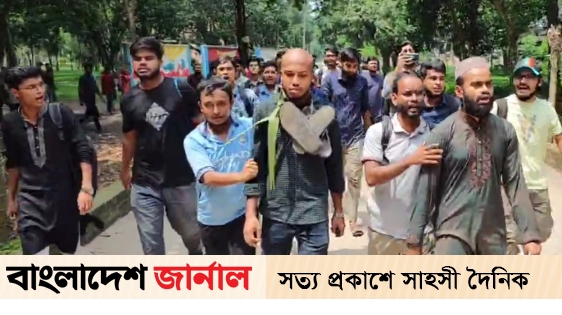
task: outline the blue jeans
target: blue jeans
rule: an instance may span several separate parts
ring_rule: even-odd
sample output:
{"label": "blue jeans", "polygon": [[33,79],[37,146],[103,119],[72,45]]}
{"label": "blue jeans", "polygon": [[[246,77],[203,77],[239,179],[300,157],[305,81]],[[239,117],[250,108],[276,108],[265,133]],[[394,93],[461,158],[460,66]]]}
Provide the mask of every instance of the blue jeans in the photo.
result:
{"label": "blue jeans", "polygon": [[145,255],[165,255],[165,246],[163,233],[164,225],[164,217],[167,216],[171,226],[180,236],[190,255],[202,255],[202,246],[200,233],[197,218],[197,209],[198,201],[195,183],[187,186],[157,189],[135,185],[132,186],[131,195],[131,206],[136,219],[143,251]]}
{"label": "blue jeans", "polygon": [[292,225],[276,221],[263,217],[262,228],[262,240],[261,245],[264,255],[290,255],[294,237],[298,244],[298,255],[327,255],[329,244],[329,222],[327,221],[315,224],[303,225]]}

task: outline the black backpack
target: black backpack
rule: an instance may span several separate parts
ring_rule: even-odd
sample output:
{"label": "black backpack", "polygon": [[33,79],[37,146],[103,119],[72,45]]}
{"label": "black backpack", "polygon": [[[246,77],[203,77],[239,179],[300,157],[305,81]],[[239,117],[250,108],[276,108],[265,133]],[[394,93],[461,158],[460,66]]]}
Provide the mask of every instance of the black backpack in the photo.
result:
{"label": "black backpack", "polygon": [[[82,175],[80,166],[80,162],[73,149],[71,141],[72,137],[70,125],[64,118],[61,111],[62,104],[58,103],[50,103],[48,107],[49,114],[52,120],[57,127],[60,140],[70,145],[71,151],[70,153],[72,173],[76,184],[81,187],[82,179]],[[92,185],[95,195],[98,189],[98,165],[97,154],[90,138],[87,136],[90,147],[93,151],[92,160],[90,161],[92,169]]]}
{"label": "black backpack", "polygon": [[496,101],[497,107],[497,116],[504,119],[507,119],[508,108],[507,99],[505,98],[501,98],[503,99],[499,99]]}

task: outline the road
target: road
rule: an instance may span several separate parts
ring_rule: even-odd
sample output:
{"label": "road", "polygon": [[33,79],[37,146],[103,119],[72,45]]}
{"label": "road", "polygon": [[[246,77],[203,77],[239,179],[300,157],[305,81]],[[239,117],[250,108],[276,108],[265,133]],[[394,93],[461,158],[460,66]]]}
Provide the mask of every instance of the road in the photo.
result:
{"label": "road", "polygon": [[[143,255],[135,220],[133,214],[129,213],[109,228],[88,245],[80,248],[77,253],[79,255]],[[543,246],[543,254],[548,255],[557,255],[562,254],[562,194],[558,195],[557,192],[562,191],[562,174],[552,168],[548,167],[549,188],[554,220],[554,229],[551,237]],[[329,255],[363,255],[367,253],[367,234],[359,238],[352,237],[348,229],[344,236],[340,238],[331,237]],[[166,244],[166,251],[168,255],[181,255],[188,254],[178,235],[172,229],[166,220],[164,231]],[[364,201],[360,206],[360,217],[365,224],[369,223]],[[362,195],[364,196],[368,193],[368,189],[363,184]]]}

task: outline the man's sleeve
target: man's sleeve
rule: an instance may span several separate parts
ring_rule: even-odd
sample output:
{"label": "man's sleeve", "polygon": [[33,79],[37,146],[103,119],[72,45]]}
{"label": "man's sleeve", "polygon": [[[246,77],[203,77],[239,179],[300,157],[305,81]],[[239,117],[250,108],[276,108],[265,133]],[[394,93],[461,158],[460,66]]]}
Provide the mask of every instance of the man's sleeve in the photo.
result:
{"label": "man's sleeve", "polygon": [[382,127],[383,123],[376,123],[370,127],[367,131],[364,141],[364,145],[361,159],[363,163],[367,161],[373,161],[383,163],[384,157],[383,159],[382,140],[381,142],[383,132]]}
{"label": "man's sleeve", "polygon": [[73,147],[81,163],[87,163],[91,165],[94,154],[94,150],[91,145],[81,125],[77,120],[72,110],[62,104],[61,109],[61,115],[63,115],[63,122],[70,124]]}
{"label": "man's sleeve", "polygon": [[125,134],[135,129],[134,117],[133,112],[131,107],[133,95],[129,94],[126,94],[122,99],[120,103],[120,110],[122,114],[122,132]]}
{"label": "man's sleeve", "polygon": [[[441,164],[437,165],[425,165],[421,167],[418,184],[414,195],[415,197],[411,205],[411,212],[407,243],[421,246],[423,238],[424,231],[430,220],[432,212],[440,201],[436,200],[441,189],[439,181],[441,170]],[[444,137],[440,134],[436,133],[434,129],[427,138],[426,143],[435,144],[439,144],[439,148],[445,148]]]}
{"label": "man's sleeve", "polygon": [[267,107],[267,102],[258,102],[257,106],[254,110],[254,114],[252,120],[254,126],[253,139],[252,157],[258,164],[258,176],[250,180],[245,183],[244,192],[247,197],[259,197],[260,193],[259,178],[263,177],[267,172],[267,167],[266,163],[267,159],[263,159],[260,155],[260,152],[264,152],[262,147],[267,145],[267,143],[262,143],[262,135],[265,131],[267,124],[265,123],[257,124],[261,119],[265,118],[264,112]]}
{"label": "man's sleeve", "polygon": [[6,162],[5,165],[6,169],[11,169],[19,167],[20,163],[19,159],[19,155],[17,151],[17,147],[15,142],[11,135],[10,130],[9,124],[7,120],[5,115],[1,123],[1,128],[2,134],[1,139],[3,143],[4,150],[4,154],[6,158]]}
{"label": "man's sleeve", "polygon": [[206,152],[203,146],[198,142],[188,135],[184,141],[184,148],[187,159],[195,175],[198,182],[202,182],[203,175],[210,171],[214,171],[213,165]]}
{"label": "man's sleeve", "polygon": [[553,106],[549,106],[550,114],[550,129],[549,127],[551,137],[554,137],[558,135],[562,134],[562,127],[560,121],[560,120],[556,111]]}
{"label": "man's sleeve", "polygon": [[341,134],[339,125],[335,119],[328,127],[328,135],[332,149],[332,153],[325,161],[329,190],[333,193],[343,193],[345,190],[345,183],[343,159],[343,150],[341,142]]}
{"label": "man's sleeve", "polygon": [[199,98],[196,91],[189,83],[185,82],[178,82],[178,88],[180,92],[182,100],[182,104],[187,112],[188,117],[191,119],[197,118],[201,113],[199,105]]}
{"label": "man's sleeve", "polygon": [[388,74],[387,74],[384,79],[383,82],[382,97],[386,99],[389,98],[392,93],[392,83],[393,85],[392,78],[392,72]]}
{"label": "man's sleeve", "polygon": [[533,208],[524,178],[523,173],[518,146],[518,140],[513,126],[507,122],[505,123],[506,129],[507,143],[505,160],[503,164],[502,175],[503,182],[505,186],[505,192],[511,204],[515,221],[521,233],[523,243],[535,241],[540,242],[541,240],[538,232],[538,228]]}
{"label": "man's sleeve", "polygon": [[369,99],[369,84],[368,80],[363,77],[362,78],[364,82],[363,86],[361,90],[361,111],[363,114],[370,110]]}

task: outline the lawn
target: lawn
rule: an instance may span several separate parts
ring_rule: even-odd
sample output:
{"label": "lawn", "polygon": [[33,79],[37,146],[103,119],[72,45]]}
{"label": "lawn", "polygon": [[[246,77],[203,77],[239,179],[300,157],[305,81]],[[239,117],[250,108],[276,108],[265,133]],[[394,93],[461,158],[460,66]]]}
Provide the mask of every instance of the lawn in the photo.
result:
{"label": "lawn", "polygon": [[[56,88],[56,93],[59,100],[64,101],[74,101],[78,100],[78,83],[79,79],[83,72],[79,70],[62,69],[59,71],[55,71],[54,76]],[[100,73],[94,73],[95,77],[98,78],[100,77]]]}

